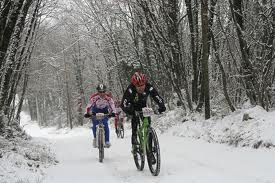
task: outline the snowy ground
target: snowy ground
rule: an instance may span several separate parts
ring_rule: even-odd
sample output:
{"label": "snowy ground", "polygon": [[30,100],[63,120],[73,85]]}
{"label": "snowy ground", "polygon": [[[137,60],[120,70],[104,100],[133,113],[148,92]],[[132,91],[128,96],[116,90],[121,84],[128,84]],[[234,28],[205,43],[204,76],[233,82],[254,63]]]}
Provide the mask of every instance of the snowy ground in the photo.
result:
{"label": "snowy ground", "polygon": [[[189,183],[218,183],[222,182],[227,183],[275,183],[275,176],[274,172],[275,168],[275,149],[272,144],[275,144],[275,112],[266,112],[259,107],[255,107],[247,110],[241,110],[223,118],[215,118],[205,121],[201,117],[196,115],[183,118],[178,110],[169,112],[158,120],[158,124],[154,123],[158,130],[162,158],[161,171],[158,177],[152,177],[146,164],[144,172],[137,171],[134,164],[130,151],[130,129],[128,128],[124,139],[116,139],[113,128],[111,131],[111,137],[112,147],[106,151],[106,157],[103,164],[98,162],[98,151],[91,146],[91,131],[87,128],[77,128],[71,131],[67,129],[57,130],[53,128],[41,129],[33,123],[29,123],[27,118],[24,119],[25,124],[24,128],[31,136],[47,139],[56,153],[56,157],[59,163],[48,168],[44,168],[35,175],[22,171],[26,176],[23,180],[27,180],[27,176],[39,177],[35,179],[29,179],[29,182],[58,183],[114,182],[141,183],[139,182],[152,183],[184,182]],[[244,112],[248,114],[249,120],[242,121]],[[16,175],[22,172],[18,168],[12,171]],[[17,181],[10,178],[8,183]],[[7,170],[13,165],[8,164],[6,168]],[[0,183],[1,182],[1,170],[0,172]],[[7,178],[5,173],[2,177]]]}
{"label": "snowy ground", "polygon": [[[44,138],[32,138],[28,135],[21,131],[15,131],[13,125],[5,134],[5,138],[0,135],[0,183],[18,183],[39,182],[43,181],[44,173],[43,169],[57,163],[55,156],[50,147],[49,141]],[[28,117],[27,115],[23,117]]]}

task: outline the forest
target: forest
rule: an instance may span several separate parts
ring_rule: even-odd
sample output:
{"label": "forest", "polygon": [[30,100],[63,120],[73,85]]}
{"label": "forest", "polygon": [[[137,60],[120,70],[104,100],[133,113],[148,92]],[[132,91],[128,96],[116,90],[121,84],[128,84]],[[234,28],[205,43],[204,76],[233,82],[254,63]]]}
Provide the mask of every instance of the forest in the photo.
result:
{"label": "forest", "polygon": [[98,83],[105,83],[110,91],[117,100],[121,99],[124,91],[129,83],[132,74],[137,70],[145,73],[164,99],[168,110],[179,108],[186,113],[202,113],[206,119],[219,114],[228,114],[248,103],[253,106],[259,105],[268,111],[275,106],[275,68],[274,64],[275,4],[273,0],[111,0],[0,0],[0,135],[5,132],[6,127],[20,122],[20,111],[28,110],[32,120],[36,120],[40,126],[47,126],[58,125],[58,128],[80,126],[85,122],[83,116],[90,94],[94,92]]}

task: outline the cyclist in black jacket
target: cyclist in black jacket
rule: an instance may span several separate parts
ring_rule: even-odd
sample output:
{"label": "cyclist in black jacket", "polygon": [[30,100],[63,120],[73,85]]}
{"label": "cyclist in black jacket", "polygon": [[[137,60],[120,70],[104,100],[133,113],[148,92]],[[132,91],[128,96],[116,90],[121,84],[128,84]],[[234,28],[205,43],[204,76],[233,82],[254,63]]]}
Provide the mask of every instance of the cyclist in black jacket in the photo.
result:
{"label": "cyclist in black jacket", "polygon": [[141,111],[143,107],[146,107],[146,104],[149,94],[158,105],[159,107],[158,112],[161,113],[165,111],[166,109],[163,99],[159,95],[157,91],[151,84],[147,82],[147,79],[145,75],[139,72],[135,72],[131,79],[131,84],[129,85],[124,93],[121,105],[122,110],[127,114],[132,116],[131,127],[132,125],[132,137],[131,141],[133,145],[137,144],[137,125],[139,120],[137,116],[135,115],[135,111]]}

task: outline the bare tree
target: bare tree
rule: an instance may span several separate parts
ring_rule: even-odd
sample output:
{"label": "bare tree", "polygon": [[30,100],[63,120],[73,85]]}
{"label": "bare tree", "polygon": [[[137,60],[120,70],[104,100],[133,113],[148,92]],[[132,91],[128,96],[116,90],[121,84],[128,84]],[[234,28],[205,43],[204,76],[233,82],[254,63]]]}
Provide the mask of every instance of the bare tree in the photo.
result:
{"label": "bare tree", "polygon": [[205,119],[209,119],[210,117],[210,103],[209,86],[208,61],[209,43],[209,39],[208,34],[209,36],[208,21],[208,0],[205,0],[201,1],[201,13],[202,31],[202,46],[203,50],[202,51],[202,70],[203,78],[202,87],[204,95],[205,111]]}

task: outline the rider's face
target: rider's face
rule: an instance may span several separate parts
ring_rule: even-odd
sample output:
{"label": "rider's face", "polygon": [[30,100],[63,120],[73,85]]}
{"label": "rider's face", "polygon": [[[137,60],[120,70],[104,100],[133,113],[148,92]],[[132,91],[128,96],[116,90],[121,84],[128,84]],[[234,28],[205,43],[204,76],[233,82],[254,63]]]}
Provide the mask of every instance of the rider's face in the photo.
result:
{"label": "rider's face", "polygon": [[104,97],[105,96],[105,92],[98,92],[101,97]]}
{"label": "rider's face", "polygon": [[140,85],[142,86],[136,86],[136,89],[138,93],[143,93],[145,89],[145,85]]}

